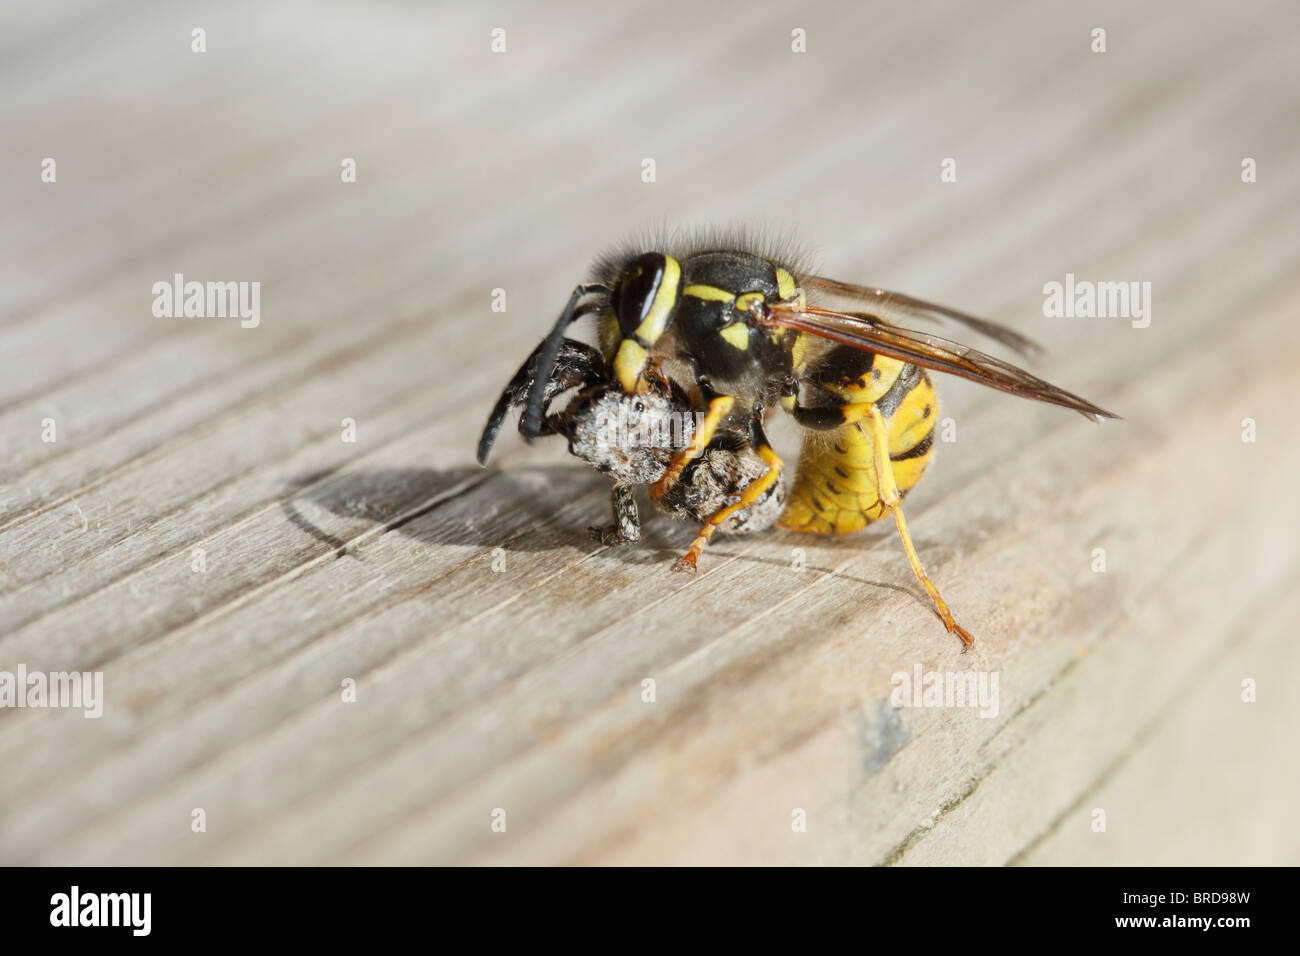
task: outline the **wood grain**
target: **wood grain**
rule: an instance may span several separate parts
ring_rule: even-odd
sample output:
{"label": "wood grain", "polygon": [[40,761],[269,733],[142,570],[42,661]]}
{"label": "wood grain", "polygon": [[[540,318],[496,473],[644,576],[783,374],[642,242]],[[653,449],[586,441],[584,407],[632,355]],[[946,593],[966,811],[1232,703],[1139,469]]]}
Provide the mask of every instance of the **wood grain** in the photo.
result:
{"label": "wood grain", "polygon": [[[1300,841],[1288,804],[1295,789],[1292,620],[1300,571],[1298,265],[1300,25],[1288,3],[902,5],[668,4],[657,17],[599,4],[116,5],[9,3],[0,14],[0,565],[0,671],[102,671],[105,712],[0,708],[0,863],[302,863],[1297,864]],[[1106,425],[941,378],[941,412],[957,429],[906,506],[923,561],[978,644],[964,657],[927,608],[890,526],[831,541],[782,533],[714,541],[693,579],[668,570],[694,530],[654,518],[637,548],[596,547],[584,529],[605,519],[607,484],[558,447],[505,435],[488,470],[473,462],[475,439],[494,397],[604,246],[661,224],[747,223],[797,232],[825,273],[902,289],[1009,323],[1049,347],[1034,371],[1125,416]],[[174,276],[262,283],[262,322],[153,316],[151,286]],[[1043,284],[1078,278],[1152,283],[1151,320],[1044,318]],[[998,674],[998,712],[892,706],[893,675],[922,671]],[[1090,50],[1092,28],[1107,29],[1107,52]],[[340,182],[343,158],[357,160],[357,182]],[[42,158],[57,160],[57,182],[41,182]],[[206,29],[207,53],[191,52],[193,27]],[[489,50],[494,27],[506,29],[507,52]]]}

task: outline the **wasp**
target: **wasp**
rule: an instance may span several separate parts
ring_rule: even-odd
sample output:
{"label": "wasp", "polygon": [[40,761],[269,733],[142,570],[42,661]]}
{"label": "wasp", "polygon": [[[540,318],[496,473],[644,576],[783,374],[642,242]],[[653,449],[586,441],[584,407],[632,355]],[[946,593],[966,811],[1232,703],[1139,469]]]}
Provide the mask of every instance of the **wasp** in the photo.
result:
{"label": "wasp", "polygon": [[[570,451],[611,478],[612,524],[590,530],[606,546],[634,542],[641,525],[633,489],[644,485],[657,508],[698,523],[701,529],[674,569],[692,572],[714,533],[750,533],[772,527],[813,534],[848,534],[891,514],[912,570],[945,627],[967,650],[974,638],[956,620],[920,562],[900,504],[932,460],[938,402],[929,372],[946,372],[1019,396],[1075,410],[1094,421],[1118,416],[1002,360],[949,339],[907,328],[904,323],[940,320],[955,321],[1027,357],[1039,349],[1032,340],[1005,326],[907,295],[823,277],[798,266],[796,257],[780,251],[758,251],[749,242],[704,239],[649,251],[631,247],[598,260],[592,280],[576,286],[553,328],[518,370],[495,405],[479,441],[477,460],[484,465],[509,410],[522,407],[518,429],[529,442],[543,434],[568,437]],[[784,464],[769,443],[763,426],[779,406],[803,429],[802,450],[790,489],[785,489]],[[566,337],[575,320],[594,317],[598,345],[594,346]],[[566,392],[572,396],[561,408],[551,407]]]}

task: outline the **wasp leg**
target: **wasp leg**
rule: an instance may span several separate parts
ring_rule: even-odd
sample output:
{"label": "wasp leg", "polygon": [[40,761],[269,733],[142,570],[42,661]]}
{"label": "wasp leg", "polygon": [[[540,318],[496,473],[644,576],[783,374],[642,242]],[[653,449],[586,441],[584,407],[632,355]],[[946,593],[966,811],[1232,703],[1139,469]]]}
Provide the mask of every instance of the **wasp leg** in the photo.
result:
{"label": "wasp leg", "polygon": [[[883,505],[893,513],[902,542],[915,575],[930,597],[936,611],[949,633],[953,633],[963,642],[963,654],[973,643],[973,637],[955,619],[933,583],[929,579],[914,548],[901,507],[901,498],[895,480],[889,456],[888,427],[883,414],[873,403],[865,410],[865,416],[870,418],[873,432],[874,460],[880,498]],[[857,414],[860,406],[847,406],[845,411],[852,407]]]}
{"label": "wasp leg", "polygon": [[[597,350],[581,342],[565,339],[561,344],[543,392],[544,403],[570,388],[592,385],[605,378],[603,358]],[[480,464],[485,464],[502,425],[511,408],[524,405],[533,389],[536,371],[546,343],[541,343],[519,369],[503,391],[486,423],[478,445],[477,458]],[[544,420],[537,434],[548,434],[554,429]]]}
{"label": "wasp leg", "polygon": [[733,408],[735,399],[731,396],[719,396],[711,399],[707,413],[695,430],[691,441],[688,447],[674,456],[663,476],[652,486],[651,495],[660,499],[667,494],[677,482],[688,463],[702,454],[712,439],[721,421]]}
{"label": "wasp leg", "polygon": [[637,541],[640,536],[640,519],[632,485],[614,484],[611,490],[611,503],[614,519],[612,524],[600,527],[589,527],[589,532],[594,539],[607,546],[613,546]]}
{"label": "wasp leg", "polygon": [[742,490],[738,500],[724,507],[711,517],[700,531],[688,550],[674,565],[673,569],[679,571],[696,571],[699,555],[717,529],[736,512],[755,503],[779,480],[783,464],[780,458],[769,445],[762,428],[761,415],[756,414],[751,420],[749,426],[749,442],[754,451],[767,464],[767,470]]}
{"label": "wasp leg", "polygon": [[699,555],[719,526],[740,509],[751,505],[761,497],[779,477],[783,462],[767,444],[761,444],[754,450],[769,466],[766,472],[747,486],[741,494],[739,500],[727,506],[711,517],[709,521],[701,530],[686,553],[674,564],[673,569],[680,571],[696,571]]}

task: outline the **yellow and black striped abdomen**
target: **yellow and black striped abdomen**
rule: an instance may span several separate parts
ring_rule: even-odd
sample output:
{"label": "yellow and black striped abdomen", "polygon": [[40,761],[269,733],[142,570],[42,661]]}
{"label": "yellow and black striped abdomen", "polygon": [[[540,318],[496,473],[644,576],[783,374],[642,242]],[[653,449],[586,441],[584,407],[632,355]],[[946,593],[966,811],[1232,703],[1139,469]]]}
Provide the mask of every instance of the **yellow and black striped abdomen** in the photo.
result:
{"label": "yellow and black striped abdomen", "polygon": [[843,402],[844,424],[825,430],[806,430],[795,482],[778,526],[808,533],[835,534],[854,532],[887,513],[880,501],[875,469],[873,431],[867,407],[873,403],[880,409],[888,427],[890,458],[897,486],[902,495],[919,481],[931,457],[938,401],[928,375],[922,368],[876,355],[869,371],[849,381],[821,381],[822,388]]}

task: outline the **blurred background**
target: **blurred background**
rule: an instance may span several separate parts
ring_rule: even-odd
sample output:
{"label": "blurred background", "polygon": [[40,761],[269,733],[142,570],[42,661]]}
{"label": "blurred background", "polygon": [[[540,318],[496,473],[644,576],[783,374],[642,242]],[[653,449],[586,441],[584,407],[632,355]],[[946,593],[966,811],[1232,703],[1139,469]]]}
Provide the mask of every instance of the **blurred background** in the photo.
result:
{"label": "blurred background", "polygon": [[[1297,183],[1300,11],[1289,2],[775,4],[7,2],[0,23],[0,669],[103,671],[105,716],[0,710],[0,863],[565,862],[1297,864],[1300,847],[1293,814],[1296,543]],[[742,223],[797,235],[825,274],[902,290],[1008,323],[1048,346],[1036,372],[1125,416],[1106,427],[944,378],[940,394],[960,436],[908,503],[922,557],[981,644],[959,661],[915,590],[891,531],[873,531],[858,545],[781,536],[716,544],[691,583],[666,572],[692,529],[654,526],[636,553],[614,555],[588,542],[584,526],[604,520],[606,487],[557,448],[504,436],[492,471],[473,464],[474,441],[493,399],[602,250],[651,229]],[[918,665],[1002,674],[999,716],[889,708],[890,676]],[[1150,321],[1045,317],[1044,285],[1067,278],[1151,283]],[[260,283],[259,321],[156,315],[153,287],[185,279]],[[805,548],[809,574],[790,574],[792,547]],[[791,831],[792,807],[808,812],[807,831]]]}

